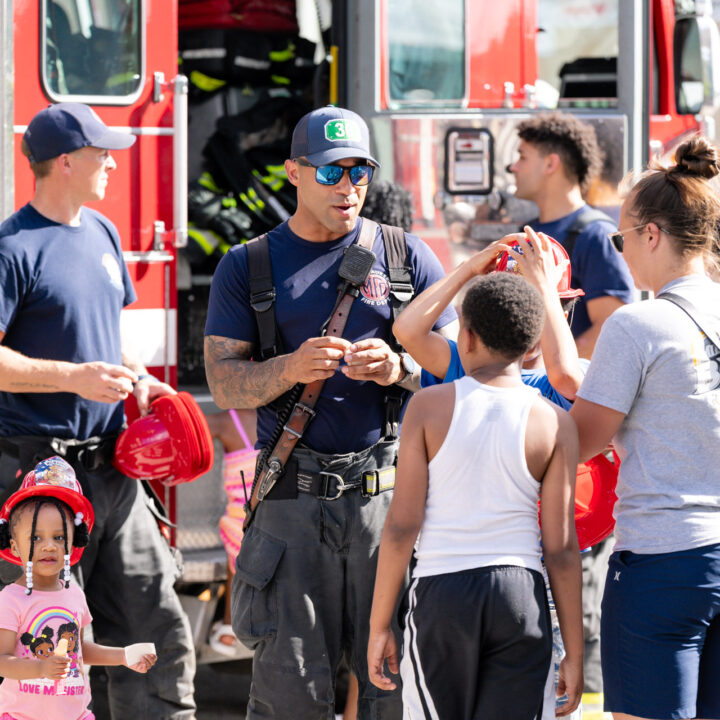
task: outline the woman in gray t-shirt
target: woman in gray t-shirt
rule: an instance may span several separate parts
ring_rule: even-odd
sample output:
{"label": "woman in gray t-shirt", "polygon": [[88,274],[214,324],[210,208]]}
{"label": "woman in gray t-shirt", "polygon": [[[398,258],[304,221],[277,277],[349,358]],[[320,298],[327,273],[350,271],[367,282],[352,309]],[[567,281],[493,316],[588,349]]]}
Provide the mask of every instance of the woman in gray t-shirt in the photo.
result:
{"label": "woman in gray t-shirt", "polygon": [[[615,552],[610,560],[602,608],[602,661],[606,708],[617,718],[720,718],[720,687],[715,680],[720,674],[720,482],[720,352],[683,309],[666,300],[656,299],[619,308],[604,324],[589,369],[571,413],[580,428],[581,461],[601,451],[612,439],[622,460],[617,491]],[[693,304],[696,318],[720,330],[720,286],[710,280],[706,271],[719,255],[716,228],[720,227],[720,197],[708,181],[720,172],[720,152],[703,138],[696,137],[678,147],[674,167],[649,170],[629,192],[621,210],[620,230],[610,236],[616,249],[623,254],[638,289],[678,295]]]}

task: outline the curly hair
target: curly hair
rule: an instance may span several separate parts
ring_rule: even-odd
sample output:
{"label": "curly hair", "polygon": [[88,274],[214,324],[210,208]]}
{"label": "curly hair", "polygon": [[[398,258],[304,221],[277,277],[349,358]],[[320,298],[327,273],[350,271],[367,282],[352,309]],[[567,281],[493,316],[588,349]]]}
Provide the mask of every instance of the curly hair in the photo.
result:
{"label": "curly hair", "polygon": [[556,111],[551,113],[541,113],[520,123],[517,130],[519,138],[537,147],[545,154],[558,153],[567,177],[577,181],[583,194],[587,191],[590,181],[602,170],[604,155],[598,144],[594,128],[590,125],[581,121],[575,116]]}
{"label": "curly hair", "polygon": [[720,174],[720,150],[705,137],[697,135],[679,145],[675,152],[675,164],[665,167],[654,162],[629,191],[629,176],[624,179],[622,190],[626,197],[630,215],[637,220],[639,225],[654,222],[669,235],[679,253],[686,255],[704,254],[706,260],[717,266],[720,261],[720,194],[710,181]]}
{"label": "curly hair", "polygon": [[387,181],[372,182],[368,189],[362,210],[360,215],[378,223],[401,227],[406,233],[411,231],[413,216],[413,203],[411,193],[398,185]]}
{"label": "curly hair", "polygon": [[483,276],[469,287],[463,300],[461,311],[466,326],[475,333],[487,348],[511,360],[519,359],[538,342],[544,324],[545,312],[541,296],[538,291],[520,276],[511,273],[499,272]]}

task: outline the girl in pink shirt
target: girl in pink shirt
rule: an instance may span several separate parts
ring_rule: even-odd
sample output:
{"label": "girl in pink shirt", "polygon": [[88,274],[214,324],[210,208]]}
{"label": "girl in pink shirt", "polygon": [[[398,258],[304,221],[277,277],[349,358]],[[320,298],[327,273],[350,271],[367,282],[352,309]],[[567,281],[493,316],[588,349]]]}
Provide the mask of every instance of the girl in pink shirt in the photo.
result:
{"label": "girl in pink shirt", "polygon": [[70,566],[78,561],[87,542],[94,520],[92,505],[84,496],[71,466],[58,456],[40,462],[25,478],[20,489],[7,500],[0,512],[0,558],[25,568],[24,574],[14,583],[0,591],[0,676],[6,679],[0,685],[0,720],[87,720],[95,717],[88,708],[91,699],[89,682],[83,665],[124,665],[138,672],[146,672],[156,661],[155,654],[132,646],[128,648],[112,648],[83,640],[83,629],[92,620],[82,589],[70,579]]}

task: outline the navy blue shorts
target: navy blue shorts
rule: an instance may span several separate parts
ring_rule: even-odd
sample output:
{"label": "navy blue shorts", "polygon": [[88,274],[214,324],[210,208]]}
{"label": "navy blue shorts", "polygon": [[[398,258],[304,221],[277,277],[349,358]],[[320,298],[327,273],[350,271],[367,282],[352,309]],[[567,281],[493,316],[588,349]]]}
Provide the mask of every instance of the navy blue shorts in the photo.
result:
{"label": "navy blue shorts", "polygon": [[610,559],[602,606],[601,649],[605,710],[648,718],[676,719],[683,718],[720,718],[720,558],[720,543],[684,551],[662,554],[638,554],[627,551],[614,552]]}

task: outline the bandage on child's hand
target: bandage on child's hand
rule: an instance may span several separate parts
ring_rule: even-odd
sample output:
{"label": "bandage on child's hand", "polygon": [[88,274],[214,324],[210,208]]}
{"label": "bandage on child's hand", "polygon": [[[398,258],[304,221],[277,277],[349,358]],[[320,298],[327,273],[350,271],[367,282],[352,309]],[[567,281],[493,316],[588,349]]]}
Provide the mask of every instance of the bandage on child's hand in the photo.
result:
{"label": "bandage on child's hand", "polygon": [[153,643],[136,643],[125,648],[126,666],[136,672],[145,673],[156,663],[157,657],[155,647]]}

